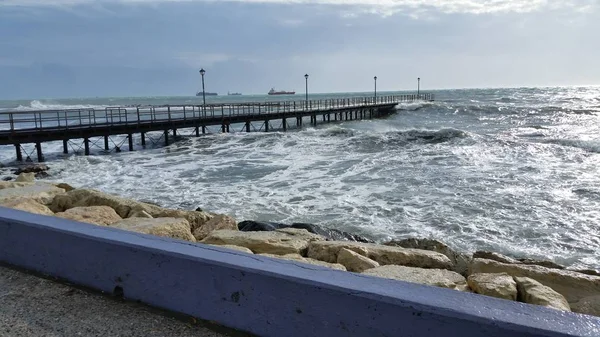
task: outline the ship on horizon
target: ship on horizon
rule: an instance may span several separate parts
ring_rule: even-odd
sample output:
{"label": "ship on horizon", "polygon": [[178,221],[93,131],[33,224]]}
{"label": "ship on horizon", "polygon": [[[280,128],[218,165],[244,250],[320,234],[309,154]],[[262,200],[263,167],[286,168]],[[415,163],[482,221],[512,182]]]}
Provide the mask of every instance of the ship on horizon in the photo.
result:
{"label": "ship on horizon", "polygon": [[243,94],[238,92],[234,92],[232,93],[228,92],[227,95],[232,96],[236,96],[241,95]]}
{"label": "ship on horizon", "polygon": [[295,91],[277,91],[273,88],[271,88],[271,89],[268,93],[268,95],[295,95]]}
{"label": "ship on horizon", "polygon": [[[218,93],[206,92],[204,94],[206,96],[218,96]],[[203,96],[203,93],[204,92],[200,91],[196,93],[196,96]]]}

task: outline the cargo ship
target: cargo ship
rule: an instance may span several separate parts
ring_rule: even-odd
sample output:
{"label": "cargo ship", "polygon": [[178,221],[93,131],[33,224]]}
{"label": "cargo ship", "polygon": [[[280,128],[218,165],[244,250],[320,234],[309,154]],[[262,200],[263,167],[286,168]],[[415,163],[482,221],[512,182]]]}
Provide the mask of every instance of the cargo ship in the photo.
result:
{"label": "cargo ship", "polygon": [[242,95],[242,94],[238,92],[235,92],[231,93],[229,91],[227,95],[234,96]]}
{"label": "cargo ship", "polygon": [[[204,95],[207,96],[218,96],[218,93],[205,92]],[[203,96],[203,95],[202,91],[196,93],[196,96]]]}
{"label": "cargo ship", "polygon": [[277,91],[273,88],[271,88],[271,89],[268,93],[268,95],[295,95],[295,91]]}

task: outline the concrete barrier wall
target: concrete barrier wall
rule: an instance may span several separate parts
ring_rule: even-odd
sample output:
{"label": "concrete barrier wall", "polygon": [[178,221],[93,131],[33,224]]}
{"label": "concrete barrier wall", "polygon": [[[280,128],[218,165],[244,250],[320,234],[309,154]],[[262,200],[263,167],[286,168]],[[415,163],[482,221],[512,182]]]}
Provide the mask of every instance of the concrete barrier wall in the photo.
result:
{"label": "concrete barrier wall", "polygon": [[262,336],[292,337],[321,336],[417,336],[472,337],[557,336],[600,336],[600,318],[581,315],[445,289],[371,277],[293,262],[246,254],[226,249],[140,234],[80,223],[63,219],[32,214],[0,207],[0,262],[65,279],[73,283],[111,293],[123,291],[125,299],[135,300]]}

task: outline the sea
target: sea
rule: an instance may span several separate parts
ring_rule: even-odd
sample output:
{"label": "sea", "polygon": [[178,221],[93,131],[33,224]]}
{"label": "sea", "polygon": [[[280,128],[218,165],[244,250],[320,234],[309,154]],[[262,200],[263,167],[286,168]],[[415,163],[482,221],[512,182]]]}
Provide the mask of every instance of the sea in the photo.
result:
{"label": "sea", "polygon": [[[297,222],[313,223],[362,235],[378,241],[411,237],[439,239],[460,252],[493,251],[513,256],[551,260],[570,267],[600,269],[600,87],[533,88],[434,90],[435,101],[400,104],[394,114],[381,119],[324,123],[295,130],[244,133],[241,127],[223,135],[216,126],[212,133],[196,138],[191,130],[179,130],[180,137],[172,144],[164,147],[158,132],[143,149],[139,139],[135,139],[135,151],[106,154],[99,146],[92,146],[92,156],[83,156],[81,144],[71,144],[70,155],[62,155],[62,143],[43,144],[50,175],[46,180],[67,182],[78,187],[92,188],[168,207],[203,210],[231,215],[237,219],[288,223]],[[124,97],[120,98],[48,99],[0,101],[0,111],[100,107],[131,105],[200,104],[203,97]],[[303,95],[287,97],[251,96],[207,96],[207,103],[303,99]],[[5,175],[15,162],[14,146],[0,146],[0,159]],[[338,98],[369,95],[373,93],[311,94],[311,99]],[[125,140],[113,136],[110,141],[116,146]]]}

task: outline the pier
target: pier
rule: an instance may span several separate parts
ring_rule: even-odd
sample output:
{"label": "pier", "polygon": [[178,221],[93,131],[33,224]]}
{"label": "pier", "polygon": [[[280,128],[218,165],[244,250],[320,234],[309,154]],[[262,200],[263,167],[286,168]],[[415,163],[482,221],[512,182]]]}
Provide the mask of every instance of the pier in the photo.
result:
{"label": "pier", "polygon": [[[27,111],[8,111],[0,112],[0,145],[14,145],[17,161],[23,161],[23,152],[26,160],[31,160],[34,150],[39,162],[45,161],[41,145],[46,142],[63,141],[63,153],[69,153],[69,147],[76,140],[80,140],[76,146],[83,149],[84,155],[89,155],[91,147],[97,147],[105,151],[120,151],[126,140],[129,152],[134,150],[134,135],[140,135],[141,145],[146,146],[147,137],[151,142],[160,141],[169,146],[171,135],[174,139],[182,129],[193,129],[192,135],[198,136],[212,132],[208,127],[217,128],[217,132],[242,132],[282,130],[286,131],[290,128],[302,128],[305,118],[309,118],[309,125],[315,126],[319,123],[368,119],[383,117],[395,112],[398,103],[435,100],[433,94],[423,93],[417,95],[401,95],[370,97],[359,97],[319,100],[315,100],[188,105],[107,107],[103,109],[74,109]],[[35,144],[31,156],[22,145]],[[126,136],[122,142],[114,142],[110,136]],[[148,132],[161,132],[160,137],[156,141]]]}

